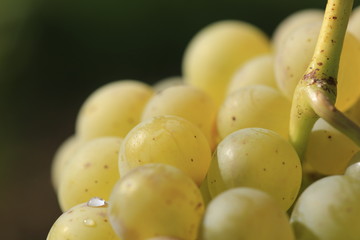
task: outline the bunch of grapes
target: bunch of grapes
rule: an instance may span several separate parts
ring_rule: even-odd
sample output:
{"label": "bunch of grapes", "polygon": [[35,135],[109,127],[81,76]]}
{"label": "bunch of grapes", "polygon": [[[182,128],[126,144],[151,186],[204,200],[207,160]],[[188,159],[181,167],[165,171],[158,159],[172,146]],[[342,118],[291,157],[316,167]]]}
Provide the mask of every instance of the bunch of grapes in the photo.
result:
{"label": "bunch of grapes", "polygon": [[78,113],[75,133],[63,142],[56,152],[52,166],[52,181],[63,213],[53,225],[46,240],[118,239],[129,240],[234,240],[242,239],[269,240],[315,239],[320,240],[360,240],[360,127],[360,43],[360,7],[354,7],[351,0],[329,0],[325,11],[317,9],[308,9],[294,13],[280,23],[271,38],[254,25],[238,20],[224,20],[210,24],[195,35],[184,52],[182,76],[165,78],[152,86],[133,79],[114,81],[98,88],[86,99]]}

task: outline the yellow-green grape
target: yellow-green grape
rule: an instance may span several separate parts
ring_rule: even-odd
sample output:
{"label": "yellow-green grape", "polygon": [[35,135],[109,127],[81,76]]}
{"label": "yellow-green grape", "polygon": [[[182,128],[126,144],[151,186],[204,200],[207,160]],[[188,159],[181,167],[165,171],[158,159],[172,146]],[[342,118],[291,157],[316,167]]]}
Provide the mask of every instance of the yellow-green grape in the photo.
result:
{"label": "yellow-green grape", "polygon": [[358,153],[355,153],[349,162],[344,174],[344,175],[349,176],[356,179],[360,180],[360,151],[356,152]]}
{"label": "yellow-green grape", "polygon": [[136,168],[126,174],[115,186],[111,194],[109,202],[109,217],[114,229],[122,239],[140,240],[154,237],[167,236],[181,239],[192,240],[196,239],[199,227],[204,211],[204,203],[198,187],[191,178],[190,178],[179,169],[170,165],[156,163],[158,164],[147,164]]}
{"label": "yellow-green grape", "polygon": [[175,237],[159,236],[161,237],[156,237],[145,239],[148,240],[180,240],[182,239],[174,238]]}
{"label": "yellow-green grape", "polygon": [[177,167],[185,172],[189,176],[199,185],[205,177],[209,167],[211,159],[211,150],[208,141],[200,129],[188,120],[174,115],[164,115],[151,118],[144,121],[131,130],[124,140],[120,150],[119,159],[119,171],[122,176],[132,169],[139,166],[150,163],[165,163]]}
{"label": "yellow-green grape", "polygon": [[296,85],[304,73],[312,57],[322,22],[317,20],[316,22],[309,24],[301,25],[289,33],[282,43],[274,52],[274,71],[279,90],[290,100],[292,100],[293,95]]}
{"label": "yellow-green grape", "polygon": [[122,139],[115,137],[105,137],[103,138],[97,138],[84,143],[76,152],[64,170],[59,184],[58,197],[61,209],[65,211],[74,206],[87,200],[94,196],[100,197],[108,201],[109,196],[114,185],[120,177],[118,169],[118,155]]}
{"label": "yellow-green grape", "polygon": [[219,195],[214,199],[210,203],[206,210],[204,217],[202,229],[202,240],[237,240],[241,239],[254,240],[294,240],[294,234],[291,228],[288,217],[278,204],[271,196],[260,190],[245,187],[243,188],[236,188],[228,190]]}
{"label": "yellow-green grape", "polygon": [[199,187],[201,193],[204,201],[205,207],[206,207],[211,200],[212,198],[210,192],[209,193],[208,183],[207,176],[203,181]]}
{"label": "yellow-green grape", "polygon": [[304,158],[307,163],[312,167],[312,169],[319,173],[327,175],[339,174],[343,174],[352,156],[358,151],[359,151],[359,147],[350,139],[345,135],[334,128],[323,119],[319,119],[315,124],[310,134]]}
{"label": "yellow-green grape", "polygon": [[63,141],[56,151],[51,165],[51,178],[54,190],[57,192],[58,188],[59,182],[61,182],[61,175],[63,174],[64,170],[69,162],[76,151],[80,146],[82,143],[76,136],[72,135]]}
{"label": "yellow-green grape", "polygon": [[153,95],[153,89],[149,86],[139,81],[131,80],[122,80],[120,81],[112,82],[101,87],[91,94],[82,105],[77,118],[76,127],[76,133],[78,137],[86,140],[106,136],[114,136],[123,138],[132,128],[140,122],[142,111],[149,98]]}
{"label": "yellow-green grape", "polygon": [[194,36],[185,50],[182,67],[183,71],[184,81],[189,84],[198,87],[208,93],[214,100],[218,107],[222,102],[226,93],[228,83],[236,70],[244,63],[248,60],[258,55],[269,53],[271,48],[269,38],[264,32],[254,25],[242,21],[232,20],[226,20],[213,23],[205,27]]}
{"label": "yellow-green grape", "polygon": [[155,93],[158,93],[168,88],[169,87],[183,85],[185,84],[181,76],[172,76],[174,77],[170,77],[162,79],[157,82],[153,85],[153,90],[154,88]]}
{"label": "yellow-green grape", "polygon": [[353,105],[344,112],[345,115],[357,124],[360,125],[360,97]]}
{"label": "yellow-green grape", "polygon": [[[290,99],[292,98],[296,85],[303,75],[312,57],[317,39],[320,31],[321,23],[314,23],[302,26],[290,33],[282,45],[275,53],[275,59],[274,66],[276,79],[278,86],[282,93]],[[341,111],[345,111],[355,103],[360,95],[360,88],[356,87],[360,78],[360,68],[356,68],[352,66],[360,66],[360,41],[349,32],[347,32],[345,38],[340,63],[338,77],[337,94],[336,105]],[[323,63],[319,62],[318,64],[320,67]]]}
{"label": "yellow-green grape", "polygon": [[217,116],[217,128],[220,138],[223,139],[229,134],[237,130],[250,127],[256,127],[269,129],[274,131],[287,138],[288,134],[291,103],[277,90],[268,86],[262,85],[249,85],[251,86],[246,86],[239,89],[227,97],[221,106]]}
{"label": "yellow-green grape", "polygon": [[275,78],[273,62],[273,58],[272,54],[267,54],[265,55],[261,55],[253,58],[244,63],[235,73],[231,79],[228,88],[227,95],[231,94],[240,88],[245,86],[257,84],[266,85],[277,89],[277,84]]}
{"label": "yellow-green grape", "polygon": [[164,115],[174,115],[182,117],[188,120],[197,126],[203,133],[209,141],[210,147],[215,145],[215,140],[213,134],[213,129],[215,126],[215,119],[217,110],[213,101],[212,98],[203,91],[193,86],[185,85],[180,86],[172,86],[158,93],[151,98],[145,107],[143,112],[142,119],[143,120],[151,118],[155,116]]}
{"label": "yellow-green grape", "polygon": [[342,175],[333,175],[321,179],[310,185],[301,195],[297,201],[291,215],[290,221],[293,227],[297,240],[358,240],[360,235],[360,186],[359,181],[350,177]]}
{"label": "yellow-green grape", "polygon": [[107,213],[108,206],[106,202],[102,199],[94,197],[89,202],[85,203],[78,204],[62,214],[55,222],[48,233],[47,240],[97,240],[101,239],[112,240],[119,240],[121,239],[117,236],[110,223]]}
{"label": "yellow-green grape", "polygon": [[303,25],[305,25],[311,23],[322,22],[323,20],[324,14],[324,10],[320,9],[304,9],[292,13],[282,20],[277,26],[272,36],[272,44],[275,52],[277,48],[281,47],[287,37],[288,33],[289,34],[296,29]]}
{"label": "yellow-green grape", "polygon": [[300,188],[302,176],[302,167],[298,156],[292,145],[286,140],[274,131],[258,128],[247,128],[235,132],[229,135],[219,143],[216,154],[214,154],[207,177],[209,190],[212,197],[214,197],[226,190],[238,187],[250,187],[262,190],[274,197],[284,211],[288,209],[294,202]]}
{"label": "yellow-green grape", "polygon": [[353,9],[353,10],[350,17],[347,30],[350,32],[360,41],[360,5]]}

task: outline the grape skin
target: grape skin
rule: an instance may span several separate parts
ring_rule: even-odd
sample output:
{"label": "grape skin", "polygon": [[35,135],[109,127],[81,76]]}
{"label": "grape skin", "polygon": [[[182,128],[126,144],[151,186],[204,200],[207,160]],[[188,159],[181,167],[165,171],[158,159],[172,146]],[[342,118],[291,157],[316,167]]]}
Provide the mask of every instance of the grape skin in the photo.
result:
{"label": "grape skin", "polygon": [[333,175],[321,179],[312,184],[302,193],[294,207],[290,220],[295,231],[296,239],[301,240],[340,240],[344,239],[351,240],[355,240],[359,239],[360,233],[360,186],[359,181],[348,176],[340,175]]}
{"label": "grape skin", "polygon": [[131,129],[140,122],[142,112],[145,105],[154,92],[152,88],[146,84],[142,82],[134,80],[118,80],[120,81],[111,82],[95,90],[85,101],[81,107],[76,120],[76,135],[83,140],[88,140],[105,136],[112,136],[124,138]]}
{"label": "grape skin", "polygon": [[106,206],[102,207],[91,207],[86,203],[82,203],[73,207],[67,211],[62,214],[55,222],[48,233],[47,240],[97,240],[101,239],[112,240],[121,240],[116,234],[113,229],[108,218]]}
{"label": "grape skin", "polygon": [[237,130],[245,128],[254,127],[264,128],[272,130],[287,138],[288,134],[289,123],[291,104],[280,92],[273,88],[263,85],[251,85],[240,88],[225,99],[219,110],[217,117],[217,129],[221,140],[229,134]]}
{"label": "grape skin", "polygon": [[213,198],[222,192],[229,189],[237,187],[250,187],[262,190],[273,196],[281,207],[285,210],[289,209],[297,196],[301,183],[302,167],[298,156],[291,144],[275,132],[267,129],[253,128],[245,128],[237,131],[229,135],[220,142],[212,160],[208,174],[208,186],[210,193]]}
{"label": "grape skin", "polygon": [[327,175],[343,174],[352,156],[358,151],[359,151],[359,147],[350,139],[342,133],[333,127],[323,119],[319,119],[315,124],[310,134],[305,154],[304,159],[312,168],[315,171],[322,174]]}
{"label": "grape skin", "polygon": [[114,185],[120,177],[118,170],[118,155],[122,139],[115,137],[105,137],[103,138],[97,138],[83,144],[72,157],[64,170],[60,184],[59,183],[58,198],[61,209],[65,211],[72,207],[85,201],[95,196],[108,200],[111,192]]}
{"label": "grape skin", "polygon": [[195,86],[203,90],[213,98],[216,106],[219,106],[223,101],[230,78],[239,67],[248,60],[258,55],[269,53],[271,48],[268,36],[261,30],[255,26],[246,22],[235,20],[225,20],[212,23],[199,31],[191,40],[185,50],[182,65],[184,79],[185,83]]}
{"label": "grape skin", "polygon": [[256,189],[243,187],[241,188],[233,188],[222,193],[212,200],[206,210],[204,217],[202,229],[202,240],[236,240],[240,239],[255,240],[295,240],[294,235],[289,222],[287,215],[274,199],[269,195],[262,191]]}
{"label": "grape skin", "polygon": [[213,130],[215,126],[216,112],[216,108],[212,98],[203,91],[192,86],[186,85],[182,85],[180,86],[173,86],[166,89],[155,95],[149,100],[144,109],[142,115],[142,121],[160,115],[175,115],[187,119],[199,128],[207,138],[211,147],[215,146],[215,138],[214,140]]}
{"label": "grape skin", "polygon": [[140,240],[160,236],[167,236],[181,239],[194,240],[196,239],[200,222],[204,211],[204,203],[199,189],[192,179],[190,178],[180,170],[172,166],[159,163],[147,164],[136,168],[126,174],[115,186],[110,197],[109,204],[109,214],[111,223],[119,236],[124,239]]}
{"label": "grape skin", "polygon": [[132,169],[139,166],[150,163],[165,163],[177,167],[185,172],[189,176],[190,176],[199,186],[205,177],[209,167],[211,159],[211,149],[207,139],[199,128],[189,121],[181,117],[170,115],[161,115],[150,118],[144,121],[131,130],[124,140],[120,148],[119,161],[119,171],[121,175],[124,175]]}

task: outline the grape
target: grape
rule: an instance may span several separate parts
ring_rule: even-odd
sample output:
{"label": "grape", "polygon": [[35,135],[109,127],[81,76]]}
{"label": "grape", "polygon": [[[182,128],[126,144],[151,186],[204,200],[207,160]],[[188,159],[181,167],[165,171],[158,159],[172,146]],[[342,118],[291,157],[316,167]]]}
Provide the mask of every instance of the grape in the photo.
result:
{"label": "grape", "polygon": [[188,120],[197,126],[203,133],[209,141],[210,146],[215,146],[215,141],[213,131],[215,127],[216,107],[211,97],[201,90],[192,86],[187,86],[176,86],[170,87],[153,96],[146,105],[143,112],[142,120],[148,119],[155,116],[164,115],[174,115],[182,117]]}
{"label": "grape", "polygon": [[269,39],[263,31],[251,24],[242,21],[232,20],[225,20],[210,24],[197,33],[190,42],[185,50],[182,67],[185,82],[191,85],[201,88],[214,99],[216,106],[219,106],[222,102],[226,93],[226,89],[231,77],[238,68],[246,61],[258,55],[269,53],[271,48]]}
{"label": "grape", "polygon": [[347,30],[350,32],[360,41],[360,5],[353,9],[353,10],[350,17]]}
{"label": "grape", "polygon": [[320,24],[323,20],[324,14],[324,10],[320,9],[312,9],[308,8],[310,9],[303,9],[295,12],[289,15],[280,22],[275,29],[271,40],[272,40],[273,47],[275,50],[281,47],[287,37],[288,33],[289,34],[296,29],[303,25],[320,22]]}
{"label": "grape", "polygon": [[172,166],[158,163],[156,164],[147,164],[134,169],[121,178],[115,186],[111,194],[109,202],[109,214],[111,223],[119,236],[124,239],[139,240],[161,236],[165,236],[182,239],[191,240],[196,239],[199,225],[204,211],[204,203],[198,187],[184,172]]}
{"label": "grape", "polygon": [[59,184],[61,181],[61,176],[75,151],[77,150],[82,143],[76,136],[72,135],[72,136],[68,137],[58,148],[55,153],[51,166],[51,178],[54,190],[57,192]]}
{"label": "grape", "polygon": [[208,186],[212,197],[216,196],[227,189],[239,187],[253,187],[264,191],[273,196],[282,208],[286,210],[292,205],[298,193],[301,183],[302,167],[298,156],[291,144],[278,134],[271,130],[256,128],[245,128],[237,131],[229,135],[219,143],[208,173]]}
{"label": "grape", "polygon": [[98,137],[109,136],[114,136],[123,138],[133,127],[139,123],[143,109],[148,100],[153,94],[152,88],[146,84],[135,80],[123,80],[109,83],[99,88],[89,96],[83,104],[79,112],[76,123],[76,133],[81,139],[88,140]]}
{"label": "grape", "polygon": [[242,187],[244,188],[236,188],[228,190],[219,195],[214,199],[210,203],[205,212],[202,229],[202,234],[203,240],[236,240],[240,239],[255,240],[291,240],[295,239],[287,215],[274,199],[269,195],[262,191],[255,189]]}
{"label": "grape", "polygon": [[130,170],[136,167],[149,163],[163,163],[175,166],[182,170],[189,176],[199,185],[204,179],[210,164],[211,158],[211,150],[208,141],[199,128],[186,119],[172,115],[160,115],[144,121],[131,130],[124,140],[120,150],[119,159],[119,170],[121,175],[125,175]]}
{"label": "grape", "polygon": [[[107,209],[108,207],[106,203],[102,205],[93,206],[88,203],[82,203],[73,207],[67,211],[62,214],[56,221],[51,228],[47,236],[47,240],[97,240],[101,239],[112,240],[121,240],[114,231],[109,221],[107,214]],[[102,200],[95,198],[91,200]]]}
{"label": "grape", "polygon": [[[296,85],[303,75],[312,57],[315,47],[316,41],[318,37],[321,25],[320,23],[316,24],[315,23],[302,26],[290,33],[281,47],[275,53],[275,61],[274,66],[276,79],[278,86],[282,93],[290,99],[292,98]],[[336,106],[342,111],[346,110],[355,103],[360,95],[360,88],[353,86],[356,86],[360,77],[360,68],[354,68],[353,66],[360,66],[360,42],[349,32],[347,32],[345,38],[340,63],[338,77],[337,95]]]}
{"label": "grape", "polygon": [[217,127],[220,139],[222,139],[231,133],[237,130],[250,127],[256,127],[269,129],[275,131],[284,137],[288,136],[289,123],[291,104],[280,92],[273,88],[262,85],[252,85],[250,86],[242,87],[227,97],[219,110],[217,118]]}
{"label": "grape", "polygon": [[177,76],[172,76],[174,77],[170,77],[162,79],[154,84],[153,87],[154,91],[157,93],[158,93],[168,88],[169,87],[183,85],[185,84],[182,78],[183,77]]}
{"label": "grape", "polygon": [[343,174],[347,165],[351,158],[360,148],[350,139],[342,133],[334,128],[323,119],[319,119],[315,124],[310,134],[304,158],[307,163],[317,172],[327,175],[339,174]]}
{"label": "grape", "polygon": [[266,55],[261,55],[253,58],[244,63],[235,73],[231,79],[228,88],[227,95],[231,94],[241,87],[250,85],[259,84],[266,85],[277,89],[277,84],[275,78],[273,67],[273,54],[264,54]]}
{"label": "grape", "polygon": [[118,154],[122,140],[122,139],[115,137],[105,137],[101,138],[96,138],[85,143],[77,150],[64,170],[61,181],[59,184],[58,197],[61,209],[65,211],[74,206],[81,203],[94,196],[97,196],[107,200],[116,181],[120,178],[118,170]]}
{"label": "grape", "polygon": [[345,175],[352,177],[356,179],[360,180],[360,151],[358,151],[358,152],[354,154],[352,158],[350,160],[344,174]]}
{"label": "grape", "polygon": [[295,205],[290,220],[295,231],[296,239],[301,240],[338,240],[342,239],[351,240],[359,239],[360,233],[360,186],[359,181],[347,176],[339,175],[334,175],[323,178],[310,185],[301,195]]}

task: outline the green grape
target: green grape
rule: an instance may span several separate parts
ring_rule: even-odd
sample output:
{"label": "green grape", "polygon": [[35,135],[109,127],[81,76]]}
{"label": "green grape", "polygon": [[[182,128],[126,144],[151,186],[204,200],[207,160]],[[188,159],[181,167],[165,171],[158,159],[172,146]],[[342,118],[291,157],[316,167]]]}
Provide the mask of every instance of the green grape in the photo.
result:
{"label": "green grape", "polygon": [[360,151],[358,151],[358,152],[354,154],[352,158],[350,160],[347,167],[346,168],[344,175],[349,176],[356,179],[360,180]]}
{"label": "green grape", "polygon": [[[313,55],[315,48],[321,25],[320,21],[319,23],[308,24],[301,26],[290,33],[280,48],[280,46],[275,53],[275,59],[274,66],[276,79],[278,86],[282,93],[290,99],[292,99],[296,85],[302,77]],[[356,86],[360,77],[360,68],[354,68],[353,66],[360,66],[360,42],[349,32],[347,32],[345,38],[339,67],[337,91],[336,107],[343,111],[345,111],[355,103],[360,95],[360,88],[353,86]],[[324,63],[318,63],[320,67]]]}
{"label": "green grape", "polygon": [[142,119],[143,120],[151,118],[155,116],[164,115],[174,115],[185,118],[197,126],[201,130],[208,140],[211,147],[213,147],[215,143],[213,132],[215,126],[216,110],[217,110],[211,97],[201,90],[192,86],[186,85],[182,85],[180,86],[173,86],[168,88],[153,96],[146,105],[143,112]]}
{"label": "green grape", "polygon": [[350,32],[360,41],[360,5],[353,9],[353,10],[350,17],[347,30]]}
{"label": "green grape", "polygon": [[105,137],[91,140],[83,144],[72,157],[70,162],[67,165],[61,177],[61,181],[59,184],[58,197],[61,209],[65,211],[74,206],[81,203],[94,196],[97,196],[107,200],[116,181],[120,178],[118,170],[118,155],[122,139],[115,137]]}
{"label": "green grape", "polygon": [[294,235],[290,225],[288,217],[278,204],[271,196],[260,190],[243,187],[228,190],[222,193],[212,200],[206,210],[204,217],[202,229],[202,240],[236,240],[240,239],[255,240],[295,240]]}
{"label": "green grape", "polygon": [[139,124],[131,130],[124,140],[120,150],[119,159],[119,170],[121,175],[125,175],[130,170],[136,167],[149,163],[163,163],[175,166],[182,170],[189,176],[199,185],[205,177],[211,161],[211,150],[208,141],[200,129],[189,121],[180,117],[172,115],[161,115],[146,120]]}
{"label": "green grape", "polygon": [[359,151],[359,147],[350,139],[345,135],[334,128],[323,119],[319,119],[315,124],[310,134],[307,146],[305,153],[304,160],[311,166],[313,170],[319,173],[327,175],[343,174],[352,156],[358,151]]}
{"label": "green grape", "polygon": [[78,204],[62,214],[55,222],[48,233],[47,240],[97,240],[101,239],[112,240],[121,240],[116,234],[113,229],[108,218],[107,211],[108,207],[107,203],[103,200],[99,198],[93,197],[89,202],[85,203]]}
{"label": "green grape", "polygon": [[204,201],[205,207],[206,207],[211,200],[212,198],[210,192],[209,193],[208,182],[207,177],[205,177],[205,178],[199,187],[200,191],[202,195],[202,197]]}
{"label": "green grape", "polygon": [[303,9],[292,13],[282,20],[276,27],[272,36],[272,44],[275,51],[282,46],[286,40],[287,36],[293,31],[303,25],[305,25],[311,23],[315,23],[322,22],[323,20],[324,14],[324,10],[320,9]]}
{"label": "green grape", "polygon": [[234,92],[238,89],[242,87],[250,85],[259,84],[266,85],[277,89],[277,84],[275,79],[273,63],[273,58],[272,54],[264,54],[266,55],[261,55],[253,58],[244,63],[235,73],[231,79],[228,87],[227,96]]}
{"label": "green grape", "polygon": [[334,175],[320,179],[309,186],[301,195],[296,203],[291,216],[290,221],[293,227],[297,240],[358,240],[360,235],[360,186],[359,181],[347,176],[339,175]]}
{"label": "green grape", "polygon": [[51,178],[54,189],[57,193],[59,184],[61,181],[61,176],[63,173],[72,156],[80,146],[82,143],[82,141],[79,141],[77,137],[73,135],[69,137],[58,147],[56,151],[51,164]]}
{"label": "green grape", "polygon": [[263,31],[251,24],[242,21],[232,20],[226,20],[213,23],[205,27],[194,36],[185,50],[182,67],[185,82],[202,89],[214,99],[216,106],[219,106],[222,102],[226,93],[227,86],[234,72],[244,63],[248,60],[258,55],[269,53],[271,48],[269,39]]}
{"label": "green grape", "polygon": [[149,86],[139,81],[131,80],[122,80],[118,81],[112,82],[101,87],[90,95],[83,104],[79,112],[76,123],[76,133],[79,138],[87,140],[99,137],[110,136],[120,137],[123,138],[134,126],[140,122],[142,111],[149,98],[153,95],[153,89]]}
{"label": "green grape", "polygon": [[269,129],[275,131],[287,139],[288,133],[291,104],[277,89],[262,85],[253,85],[249,86],[246,86],[239,89],[227,97],[219,110],[217,118],[217,129],[221,140],[229,134],[237,130],[250,127],[256,127]]}
{"label": "green grape", "polygon": [[302,167],[298,155],[290,143],[274,131],[258,128],[245,128],[237,131],[229,135],[219,143],[208,173],[208,186],[212,197],[216,196],[225,190],[238,187],[250,187],[262,190],[273,196],[282,208],[286,210],[292,205],[296,198],[301,184],[302,174]]}
{"label": "green grape", "polygon": [[162,79],[157,82],[153,85],[154,92],[157,93],[161,92],[169,87],[183,85],[185,84],[182,78],[183,77],[177,76],[172,76],[174,77],[170,77]]}
{"label": "green grape", "polygon": [[161,236],[167,236],[180,239],[193,240],[197,237],[198,230],[204,211],[204,203],[198,187],[191,178],[178,168],[169,165],[158,163],[153,164],[147,164],[136,168],[129,172],[117,182],[111,194],[109,201],[109,216],[112,226],[120,237],[124,239],[139,240]]}

